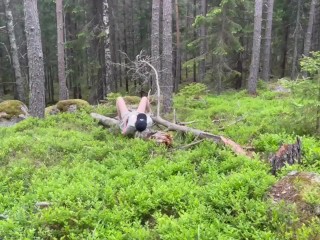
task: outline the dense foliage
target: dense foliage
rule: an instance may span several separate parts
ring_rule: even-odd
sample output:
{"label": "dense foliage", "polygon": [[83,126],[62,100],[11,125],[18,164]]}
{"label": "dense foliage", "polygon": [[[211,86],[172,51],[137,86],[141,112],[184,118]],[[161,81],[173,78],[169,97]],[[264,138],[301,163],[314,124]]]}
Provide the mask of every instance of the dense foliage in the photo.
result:
{"label": "dense foliage", "polygon": [[[302,137],[304,158],[303,165],[286,167],[277,178],[294,169],[302,169],[320,173],[319,157],[320,153],[320,142],[308,133],[302,131],[304,124],[292,121],[291,103],[293,99],[288,93],[279,93],[269,90],[262,84],[257,98],[247,97],[244,92],[226,94],[219,96],[207,95],[204,86],[196,85],[184,89],[175,98],[178,120],[183,121],[194,121],[192,126],[230,137],[243,145],[255,147],[257,153],[254,159],[236,156],[227,149],[222,148],[209,141],[205,141],[185,150],[180,148],[193,141],[193,137],[178,134],[174,134],[175,144],[169,149],[151,142],[138,139],[128,139],[120,135],[117,129],[104,129],[91,118],[88,112],[97,111],[106,114],[114,113],[114,109],[101,106],[95,109],[86,109],[75,114],[66,113],[40,120],[30,118],[10,128],[0,128],[1,141],[0,146],[0,237],[7,239],[309,239],[320,233],[319,220],[315,219],[309,224],[301,224],[293,206],[272,204],[267,197],[268,190],[277,179],[270,174],[270,166],[264,161],[269,153],[275,152],[281,142],[293,142],[296,134],[309,134]],[[48,208],[40,208],[35,205],[43,201],[51,203]]]}

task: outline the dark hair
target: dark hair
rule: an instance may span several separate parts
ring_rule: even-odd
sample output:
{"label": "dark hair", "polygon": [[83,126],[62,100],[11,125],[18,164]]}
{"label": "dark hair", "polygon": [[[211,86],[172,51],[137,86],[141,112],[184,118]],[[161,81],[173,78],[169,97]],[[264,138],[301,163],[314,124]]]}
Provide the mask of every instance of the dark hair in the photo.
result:
{"label": "dark hair", "polygon": [[135,125],[136,130],[140,132],[144,131],[147,127],[147,118],[146,114],[142,113],[140,113],[137,115],[137,119]]}

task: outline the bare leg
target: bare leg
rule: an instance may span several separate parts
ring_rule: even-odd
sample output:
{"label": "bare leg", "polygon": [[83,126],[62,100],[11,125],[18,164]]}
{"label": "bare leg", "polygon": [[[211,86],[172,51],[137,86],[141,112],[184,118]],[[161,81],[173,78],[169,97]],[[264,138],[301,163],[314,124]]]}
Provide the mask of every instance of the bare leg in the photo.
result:
{"label": "bare leg", "polygon": [[123,98],[122,97],[118,97],[116,101],[117,113],[119,118],[122,119],[125,113],[127,113],[129,111]]}
{"label": "bare leg", "polygon": [[150,111],[150,105],[149,101],[147,97],[142,97],[142,99],[141,99],[137,109],[137,112],[142,113],[149,113]]}

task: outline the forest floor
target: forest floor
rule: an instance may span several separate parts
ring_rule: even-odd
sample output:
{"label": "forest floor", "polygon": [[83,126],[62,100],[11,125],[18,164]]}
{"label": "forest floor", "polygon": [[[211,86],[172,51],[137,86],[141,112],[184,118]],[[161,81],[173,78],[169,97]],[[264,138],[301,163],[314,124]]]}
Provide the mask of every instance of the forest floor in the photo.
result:
{"label": "forest floor", "polygon": [[[239,92],[231,91],[218,96],[209,94],[193,85],[173,97],[178,122],[189,122],[188,126],[230,138],[255,153],[252,159],[245,156],[237,156],[228,149],[209,141],[204,141],[191,145],[198,140],[191,135],[171,132],[174,142],[171,148],[138,139],[130,139],[121,135],[118,129],[101,127],[90,115],[90,111],[109,116],[115,116],[115,105],[90,106],[76,113],[66,113],[49,116],[42,120],[29,118],[12,127],[0,129],[0,178],[0,237],[7,239],[178,239],[315,239],[320,235],[319,218],[314,216],[302,225],[295,204],[276,204],[268,197],[273,185],[292,171],[320,173],[320,140],[312,135],[315,118],[297,111],[295,103],[300,101],[289,92],[278,92],[264,88],[259,90],[258,96],[252,98],[244,91]],[[275,177],[270,172],[269,157],[284,143],[293,143],[298,135],[303,139],[303,164],[284,167]],[[308,195],[312,204],[318,204],[318,200]],[[173,115],[162,116],[170,121]]]}

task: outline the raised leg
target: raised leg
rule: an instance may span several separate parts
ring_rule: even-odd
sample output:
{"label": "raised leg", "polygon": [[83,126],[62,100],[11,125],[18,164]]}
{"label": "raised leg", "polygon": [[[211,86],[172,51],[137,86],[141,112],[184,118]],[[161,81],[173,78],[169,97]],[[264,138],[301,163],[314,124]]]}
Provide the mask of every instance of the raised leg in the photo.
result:
{"label": "raised leg", "polygon": [[147,97],[142,97],[138,106],[137,111],[137,112],[142,113],[149,113],[150,111],[150,105],[149,101]]}
{"label": "raised leg", "polygon": [[119,118],[122,119],[125,113],[127,113],[129,111],[123,98],[122,97],[118,97],[116,101],[117,113]]}

